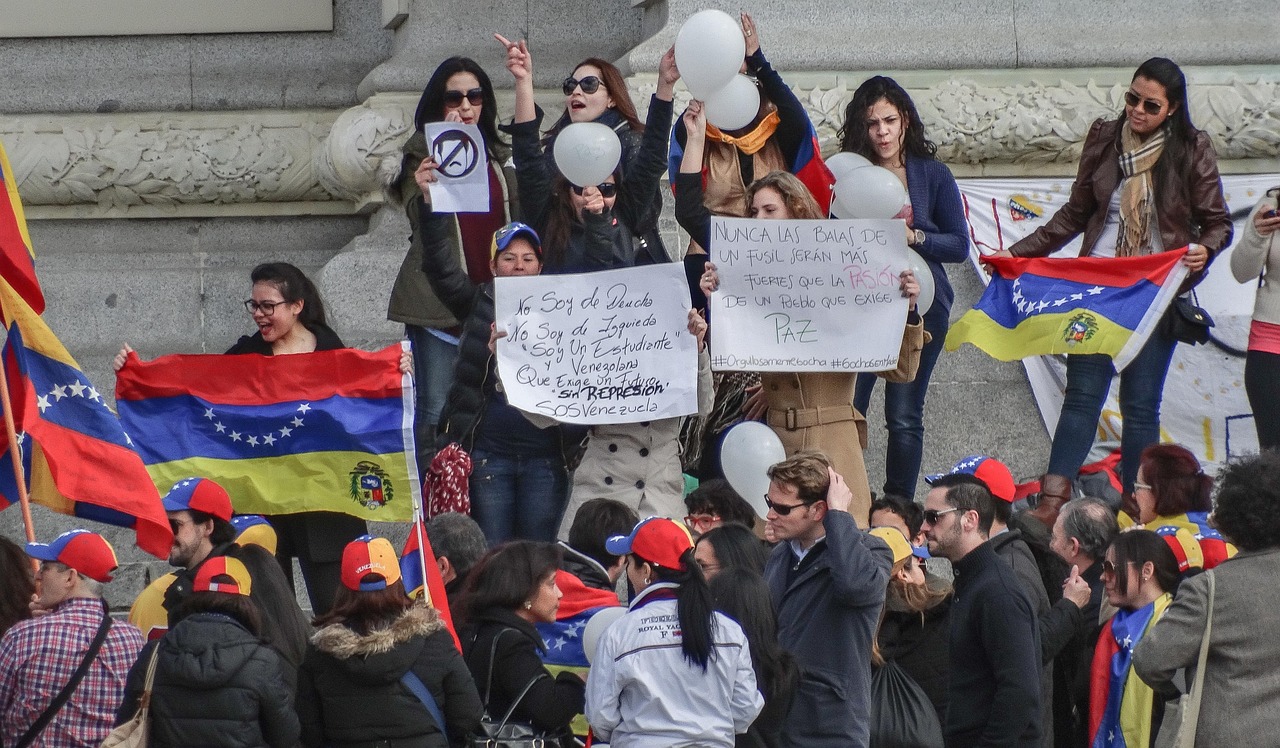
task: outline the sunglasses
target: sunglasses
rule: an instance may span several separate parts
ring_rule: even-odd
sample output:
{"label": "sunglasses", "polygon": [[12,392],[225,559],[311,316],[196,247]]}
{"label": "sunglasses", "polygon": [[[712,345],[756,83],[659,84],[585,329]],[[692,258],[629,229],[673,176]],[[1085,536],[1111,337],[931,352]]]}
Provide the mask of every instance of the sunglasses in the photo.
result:
{"label": "sunglasses", "polygon": [[[1117,573],[1117,565],[1112,561],[1104,559],[1101,568],[1103,574],[1113,576]],[[1133,561],[1125,562],[1125,566],[1134,565],[1138,562]]]}
{"label": "sunglasses", "polygon": [[444,92],[443,100],[446,108],[456,108],[461,106],[464,98],[474,107],[478,107],[482,105],[484,100],[484,91],[480,88],[474,88],[465,92],[453,90],[448,90]]}
{"label": "sunglasses", "polygon": [[602,84],[600,78],[596,76],[586,76],[581,79],[576,79],[572,77],[567,77],[563,82],[562,89],[565,96],[570,96],[580,86],[584,94],[590,95],[596,93]]}
{"label": "sunglasses", "polygon": [[[596,186],[603,198],[614,198],[617,192],[617,187],[616,183],[603,183]],[[586,188],[573,184],[572,189],[575,194],[579,196],[583,195]]]}
{"label": "sunglasses", "polygon": [[766,494],[764,498],[767,508],[780,516],[788,516],[793,510],[811,506],[811,504],[803,503],[790,505],[774,503],[770,500]]}
{"label": "sunglasses", "polygon": [[960,510],[958,508],[954,507],[943,510],[923,510],[923,521],[928,524],[932,525],[936,525],[942,516],[949,513]]}
{"label": "sunglasses", "polygon": [[1150,99],[1143,99],[1134,92],[1130,90],[1124,94],[1124,100],[1129,107],[1137,108],[1141,104],[1143,111],[1147,114],[1153,116],[1158,115],[1161,110],[1165,108],[1166,104]]}

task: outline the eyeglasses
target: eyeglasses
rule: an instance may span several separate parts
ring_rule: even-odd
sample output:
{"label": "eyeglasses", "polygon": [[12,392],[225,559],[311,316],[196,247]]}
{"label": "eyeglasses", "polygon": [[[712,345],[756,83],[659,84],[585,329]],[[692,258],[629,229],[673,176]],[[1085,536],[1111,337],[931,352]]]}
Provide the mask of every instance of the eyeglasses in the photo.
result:
{"label": "eyeglasses", "polygon": [[[1104,559],[1101,566],[1102,574],[1114,576],[1117,571],[1117,565],[1110,560]],[[1126,567],[1130,565],[1136,565],[1137,561],[1129,561],[1124,563]]]}
{"label": "eyeglasses", "polygon": [[957,511],[960,509],[956,507],[943,510],[923,510],[923,521],[930,525],[936,525],[939,521],[942,515]]}
{"label": "eyeglasses", "polygon": [[[615,196],[617,191],[617,187],[616,183],[603,183],[596,186],[603,198],[611,198]],[[572,189],[575,194],[579,196],[583,195],[586,188],[578,185],[573,185]]]}
{"label": "eyeglasses", "polygon": [[259,302],[251,299],[244,301],[245,310],[252,315],[259,312],[266,316],[272,316],[276,308],[290,302],[282,301],[267,301]]}
{"label": "eyeglasses", "polygon": [[1124,99],[1127,106],[1136,108],[1141,104],[1143,111],[1147,114],[1153,116],[1157,115],[1165,108],[1166,104],[1152,99],[1144,99],[1131,90],[1124,93]]}
{"label": "eyeglasses", "polygon": [[789,505],[776,503],[770,500],[766,494],[764,498],[767,508],[780,516],[787,516],[795,509],[808,507],[813,504],[803,503]]}
{"label": "eyeglasses", "polygon": [[576,79],[572,77],[568,77],[563,81],[562,88],[565,96],[570,96],[580,86],[584,94],[590,95],[596,93],[602,84],[600,78],[596,76],[586,76],[581,79]]}
{"label": "eyeglasses", "polygon": [[1152,485],[1135,481],[1134,486],[1134,490],[1144,490],[1153,491],[1153,487]]}
{"label": "eyeglasses", "polygon": [[701,532],[710,525],[721,520],[721,516],[714,514],[691,514],[684,517],[684,523],[688,528]]}
{"label": "eyeglasses", "polygon": [[445,107],[450,109],[460,107],[465,98],[473,107],[479,107],[483,104],[484,98],[484,92],[482,88],[474,88],[465,92],[454,90],[446,90],[443,96],[443,100]]}

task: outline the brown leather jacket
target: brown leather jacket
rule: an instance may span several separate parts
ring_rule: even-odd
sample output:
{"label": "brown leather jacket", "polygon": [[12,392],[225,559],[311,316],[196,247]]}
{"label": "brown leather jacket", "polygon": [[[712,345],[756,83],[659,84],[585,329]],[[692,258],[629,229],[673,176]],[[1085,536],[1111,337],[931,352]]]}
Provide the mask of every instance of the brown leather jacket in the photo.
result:
{"label": "brown leather jacket", "polygon": [[[1010,253],[1020,257],[1041,257],[1058,250],[1076,236],[1084,233],[1080,256],[1090,255],[1106,221],[1112,195],[1123,179],[1119,165],[1121,120],[1099,120],[1093,123],[1084,145],[1076,177],[1068,201],[1045,225],[1010,247]],[[1197,130],[1185,186],[1177,184],[1175,175],[1169,169],[1154,185],[1157,202],[1156,210],[1162,245],[1168,249],[1178,249],[1194,241],[1208,248],[1210,261],[1230,244],[1233,228],[1222,190],[1214,149],[1208,135]],[[1208,268],[1207,264],[1205,269],[1188,279],[1188,286],[1198,283]]]}

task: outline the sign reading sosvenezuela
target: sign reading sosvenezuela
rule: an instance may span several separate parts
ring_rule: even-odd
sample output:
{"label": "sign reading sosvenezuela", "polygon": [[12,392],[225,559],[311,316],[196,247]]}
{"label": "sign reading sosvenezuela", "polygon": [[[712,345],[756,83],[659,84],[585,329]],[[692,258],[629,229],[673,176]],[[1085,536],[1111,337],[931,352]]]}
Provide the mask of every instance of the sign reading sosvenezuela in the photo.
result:
{"label": "sign reading sosvenezuela", "polygon": [[402,348],[397,345],[372,353],[348,349],[282,356],[242,355],[169,355],[145,363],[132,354],[117,375],[117,408],[124,428],[162,494],[182,477],[199,476],[213,478],[230,492],[236,513],[286,514],[307,511],[334,511],[381,521],[409,521],[420,489],[414,456],[412,394],[409,378],[397,370]]}

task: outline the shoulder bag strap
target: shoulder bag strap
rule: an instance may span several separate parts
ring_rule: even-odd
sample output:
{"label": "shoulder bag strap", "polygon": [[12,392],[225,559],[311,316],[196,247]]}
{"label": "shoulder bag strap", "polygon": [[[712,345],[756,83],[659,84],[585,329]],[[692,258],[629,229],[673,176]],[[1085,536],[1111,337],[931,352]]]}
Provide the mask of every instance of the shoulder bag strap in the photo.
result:
{"label": "shoulder bag strap", "polygon": [[417,675],[410,669],[405,672],[399,681],[404,685],[421,701],[434,720],[441,734],[445,736],[446,742],[448,738],[443,715],[437,702],[429,690]]}
{"label": "shoulder bag strap", "polygon": [[533,677],[526,685],[511,705],[499,724],[499,730],[505,728],[519,704],[537,682],[545,678],[550,678],[550,675],[545,672]]}
{"label": "shoulder bag strap", "polygon": [[152,694],[160,644],[158,642],[153,649],[149,662],[144,683],[144,690],[140,699],[140,704],[139,711],[145,716],[149,711],[149,707]]}
{"label": "shoulder bag strap", "polygon": [[483,708],[487,712],[489,707],[494,667],[494,662],[498,643],[502,635],[506,633],[509,629],[504,626],[494,637],[491,643],[489,657],[488,670]]}
{"label": "shoulder bag strap", "polygon": [[1205,673],[1212,629],[1215,592],[1215,578],[1212,570],[1206,572],[1209,590],[1207,619],[1198,656],[1196,675],[1188,694],[1175,745],[1179,748],[1195,748],[1197,727],[1203,692]]}
{"label": "shoulder bag strap", "polygon": [[13,748],[27,748],[42,732],[66,703],[84,677],[104,642],[112,623],[107,604],[103,600],[103,620],[82,661],[67,683],[46,709],[16,743]]}

